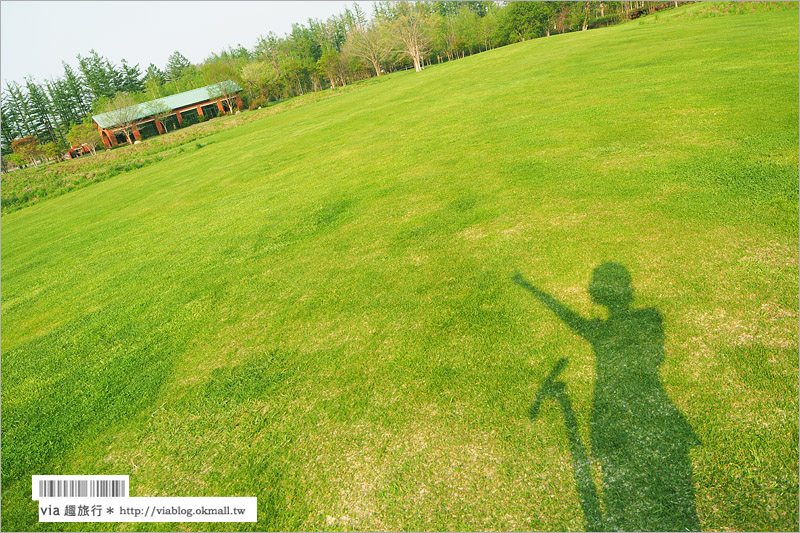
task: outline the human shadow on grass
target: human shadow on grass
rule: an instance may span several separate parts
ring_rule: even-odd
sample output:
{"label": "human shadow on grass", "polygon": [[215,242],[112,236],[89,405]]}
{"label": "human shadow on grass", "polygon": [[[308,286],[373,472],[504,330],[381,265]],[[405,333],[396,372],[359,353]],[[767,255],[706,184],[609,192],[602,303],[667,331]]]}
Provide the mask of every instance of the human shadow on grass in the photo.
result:
{"label": "human shadow on grass", "polygon": [[591,476],[590,455],[581,441],[576,418],[566,391],[566,383],[556,379],[567,363],[567,358],[559,360],[541,386],[530,412],[533,419],[537,417],[542,402],[548,398],[555,399],[562,409],[569,441],[579,498],[589,530],[628,531],[698,531],[700,526],[696,511],[689,450],[700,443],[691,426],[666,393],[658,375],[658,368],[664,358],[664,335],[661,313],[655,308],[632,309],[633,293],[630,274],[624,266],[614,263],[604,263],[595,269],[588,290],[593,301],[608,308],[609,314],[606,320],[584,318],[526,280],[518,273],[514,278],[515,283],[528,290],[571,329],[589,342],[594,350],[596,370],[590,434],[592,455],[599,461],[602,472],[602,491],[598,491]]}

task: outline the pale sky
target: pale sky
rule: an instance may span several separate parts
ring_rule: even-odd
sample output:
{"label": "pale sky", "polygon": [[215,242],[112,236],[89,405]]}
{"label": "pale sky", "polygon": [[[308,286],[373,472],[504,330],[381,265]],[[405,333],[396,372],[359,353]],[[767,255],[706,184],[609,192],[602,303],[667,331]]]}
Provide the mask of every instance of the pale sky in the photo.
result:
{"label": "pale sky", "polygon": [[[144,1],[33,1],[1,0],[0,5],[0,76],[4,88],[7,80],[23,83],[23,77],[32,76],[39,81],[63,75],[62,60],[77,68],[76,54],[86,56],[92,48],[118,66],[124,57],[130,65],[138,64],[143,73],[151,62],[163,69],[170,54],[177,49],[192,63],[199,63],[213,53],[240,44],[251,50],[259,36],[272,31],[281,36],[290,31],[292,23],[306,23],[309,18],[325,19],[352,6],[352,1]],[[360,6],[369,17],[372,12],[372,2],[358,1]]]}

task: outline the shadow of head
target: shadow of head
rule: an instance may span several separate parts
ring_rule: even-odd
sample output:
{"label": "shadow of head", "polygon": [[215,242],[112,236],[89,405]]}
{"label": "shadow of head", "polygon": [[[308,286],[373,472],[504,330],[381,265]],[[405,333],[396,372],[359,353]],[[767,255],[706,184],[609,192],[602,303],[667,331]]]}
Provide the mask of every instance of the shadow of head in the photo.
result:
{"label": "shadow of head", "polygon": [[606,262],[594,269],[589,286],[589,292],[593,302],[605,306],[611,311],[622,311],[628,309],[633,301],[633,291],[630,274],[626,268],[618,263]]}

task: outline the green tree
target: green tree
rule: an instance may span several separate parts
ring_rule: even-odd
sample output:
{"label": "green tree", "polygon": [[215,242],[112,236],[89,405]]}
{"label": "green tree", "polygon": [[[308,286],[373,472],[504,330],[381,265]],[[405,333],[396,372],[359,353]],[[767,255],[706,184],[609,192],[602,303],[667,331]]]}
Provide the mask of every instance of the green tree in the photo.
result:
{"label": "green tree", "polygon": [[35,136],[32,135],[17,139],[11,142],[11,148],[14,154],[26,161],[31,163],[38,168],[38,159],[41,157],[42,153],[39,141]]}
{"label": "green tree", "polygon": [[73,69],[68,63],[62,62],[64,69],[63,85],[65,93],[68,95],[71,105],[77,108],[79,116],[85,116],[91,114],[92,96],[91,90],[83,79]]}
{"label": "green tree", "polygon": [[41,153],[43,157],[47,160],[53,160],[57,162],[61,162],[61,150],[58,145],[54,142],[47,142],[41,146]]}
{"label": "green tree", "polygon": [[0,144],[3,153],[7,153],[11,151],[11,141],[22,136],[16,118],[16,109],[8,103],[7,99],[3,98],[0,102]]}
{"label": "green tree", "polygon": [[242,69],[241,74],[245,89],[248,91],[249,98],[253,101],[263,100],[264,101],[268,100],[271,95],[276,95],[277,89],[276,85],[277,73],[269,61],[255,61],[245,64]]}
{"label": "green tree", "polygon": [[323,22],[315,19],[309,20],[309,26],[308,31],[314,41],[319,48],[320,51],[329,48],[339,52],[346,39],[348,24],[347,18],[332,16]]}
{"label": "green tree", "polygon": [[548,27],[548,22],[552,14],[554,7],[550,2],[511,2],[500,11],[497,31],[499,40],[510,43],[547,35]]}
{"label": "green tree", "polygon": [[121,78],[122,76],[121,90],[129,93],[142,92],[144,89],[144,83],[142,79],[142,75],[140,70],[138,64],[132,66],[128,65],[126,60],[121,60]]}
{"label": "green tree", "polygon": [[202,66],[202,73],[204,82],[209,88],[209,98],[216,98],[221,97],[226,112],[233,112],[236,107],[236,101],[238,97],[233,85],[228,82],[237,80],[241,82],[238,67],[234,61],[229,58],[217,60]]}
{"label": "green tree", "polygon": [[162,84],[159,83],[157,79],[153,78],[146,78],[145,83],[145,87],[144,91],[146,95],[148,100],[152,100],[160,98],[166,96],[164,93]]}
{"label": "green tree", "polygon": [[438,25],[438,29],[443,35],[444,51],[449,61],[456,57],[458,51],[462,48],[463,44],[457,31],[456,22],[456,17],[452,15],[448,15],[443,17]]}
{"label": "green tree", "polygon": [[160,98],[165,96],[163,87],[166,83],[166,74],[151,62],[146,71],[144,77],[144,90],[150,100]]}
{"label": "green tree", "polygon": [[324,51],[322,56],[317,63],[319,71],[330,81],[331,87],[336,87],[337,80],[341,86],[346,86],[346,80],[349,69],[348,61],[344,54],[337,52],[332,48],[329,48]]}
{"label": "green tree", "polygon": [[252,54],[260,60],[267,62],[273,69],[275,73],[275,77],[273,83],[275,94],[278,98],[287,94],[286,78],[286,73],[284,69],[284,62],[285,54],[282,39],[278,38],[274,33],[270,32],[267,36],[260,36]]}
{"label": "green tree", "polygon": [[498,24],[498,15],[499,9],[491,2],[491,6],[487,8],[485,13],[479,20],[479,25],[477,29],[479,39],[485,51],[490,49],[495,45],[492,37],[496,32]]}
{"label": "green tree", "polygon": [[480,17],[474,10],[470,9],[466,6],[464,6],[458,10],[455,20],[456,33],[462,48],[462,58],[464,49],[471,55],[474,51],[479,51],[481,40],[479,35]]}
{"label": "green tree", "polygon": [[96,147],[101,145],[102,142],[98,128],[92,123],[85,123],[73,125],[67,135],[67,139],[71,147],[78,147],[85,144],[89,146],[92,155],[96,155]]}
{"label": "green tree", "polygon": [[322,50],[319,44],[319,39],[311,29],[301,24],[294,24],[290,35],[283,41],[284,57],[284,69],[287,79],[287,85],[298,87],[295,94],[302,94],[310,89],[315,90],[321,88],[317,74],[317,62],[322,55]]}
{"label": "green tree", "polygon": [[52,110],[60,129],[67,131],[71,124],[79,123],[82,119],[79,108],[72,99],[70,94],[63,79],[47,80],[45,83],[47,94],[52,105]]}
{"label": "green tree", "polygon": [[140,118],[141,111],[140,104],[137,104],[132,96],[127,93],[118,93],[107,105],[106,110],[115,127],[123,132],[129,144],[133,144],[133,129],[136,123]]}
{"label": "green tree", "polygon": [[32,118],[37,137],[42,141],[50,140],[52,142],[57,142],[56,124],[53,115],[52,105],[43,88],[31,78],[26,79],[27,97],[29,104]]}
{"label": "green tree", "polygon": [[144,79],[145,83],[150,80],[155,80],[158,84],[162,85],[167,82],[167,77],[165,73],[154,64],[150,63],[146,70],[144,75]]}
{"label": "green tree", "polygon": [[166,69],[166,73],[170,80],[174,81],[180,79],[188,69],[192,66],[188,59],[178,51],[174,51],[172,55],[168,58]]}
{"label": "green tree", "polygon": [[94,96],[93,100],[104,96],[110,98],[114,96],[118,90],[120,83],[118,74],[109,61],[101,56],[92,48],[88,57],[83,57],[78,54],[79,68],[85,81]]}
{"label": "green tree", "polygon": [[12,154],[2,157],[9,163],[19,168],[21,168],[26,165],[27,159],[21,155],[12,153]]}
{"label": "green tree", "polygon": [[395,48],[408,56],[411,60],[417,73],[424,68],[424,60],[431,48],[431,31],[430,8],[426,2],[410,2],[404,1],[393,4],[390,10],[391,18],[387,28],[388,33],[395,44]]}
{"label": "green tree", "polygon": [[109,61],[111,60],[105,59],[105,66],[110,80],[114,89],[114,95],[118,92],[124,91],[125,78],[122,70],[117,68]]}
{"label": "green tree", "polygon": [[27,99],[20,86],[17,82],[13,81],[6,84],[6,93],[3,101],[8,103],[9,112],[13,113],[18,129],[17,135],[21,136],[27,136],[36,135],[36,129],[34,124],[33,113]]}

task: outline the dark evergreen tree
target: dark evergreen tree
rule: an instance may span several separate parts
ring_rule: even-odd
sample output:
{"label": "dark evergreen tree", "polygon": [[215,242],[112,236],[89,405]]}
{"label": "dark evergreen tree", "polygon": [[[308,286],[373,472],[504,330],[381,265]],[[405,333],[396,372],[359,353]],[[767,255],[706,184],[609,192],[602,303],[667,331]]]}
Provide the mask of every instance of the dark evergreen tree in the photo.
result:
{"label": "dark evergreen tree", "polygon": [[144,82],[145,84],[151,80],[155,80],[159,85],[163,85],[167,81],[167,77],[165,73],[152,63],[151,62],[145,73],[144,78]]}
{"label": "dark evergreen tree", "polygon": [[72,68],[67,62],[61,62],[64,66],[64,77],[62,81],[62,86],[65,93],[69,95],[70,103],[77,108],[75,112],[81,116],[85,116],[91,113],[92,109],[92,92],[86,83]]}
{"label": "dark evergreen tree", "polygon": [[31,78],[26,78],[26,87],[28,91],[27,97],[36,134],[41,143],[50,142],[58,143],[61,136],[56,133],[56,122],[53,116],[53,112],[52,105],[44,89]]}
{"label": "dark evergreen tree", "polygon": [[9,104],[5,98],[0,103],[0,148],[4,155],[11,153],[11,141],[23,136],[19,128],[16,112],[15,108]]}
{"label": "dark evergreen tree", "polygon": [[191,63],[180,52],[176,51],[169,57],[167,65],[166,72],[170,80],[177,80],[182,76],[187,69],[191,67]]}
{"label": "dark evergreen tree", "polygon": [[121,62],[122,65],[120,70],[123,78],[122,87],[123,85],[123,91],[131,93],[142,92],[144,89],[144,84],[141,72],[138,64],[131,66],[128,65],[124,58]]}
{"label": "dark evergreen tree", "polygon": [[444,17],[452,17],[456,15],[459,9],[462,4],[470,3],[472,2],[448,1],[436,1],[432,3],[432,11]]}
{"label": "dark evergreen tree", "polygon": [[52,110],[57,122],[61,134],[69,130],[72,125],[81,123],[84,115],[81,111],[79,105],[70,93],[65,80],[61,79],[45,81],[47,93],[52,104]]}
{"label": "dark evergreen tree", "polygon": [[114,66],[107,58],[105,61],[105,67],[115,92],[113,93],[115,94],[119,92],[124,92],[125,77],[123,71]]}
{"label": "dark evergreen tree", "polygon": [[51,103],[51,108],[56,121],[59,126],[68,129],[70,124],[74,123],[74,118],[72,110],[72,101],[63,89],[63,84],[62,80],[46,80],[44,83],[46,93]]}
{"label": "dark evergreen tree", "polygon": [[78,56],[80,70],[88,86],[92,92],[95,100],[103,96],[110,98],[116,94],[118,81],[116,72],[107,60],[98,54],[95,50],[91,50],[89,57]]}
{"label": "dark evergreen tree", "polygon": [[13,110],[13,116],[15,117],[19,135],[22,136],[32,136],[36,134],[32,113],[26,96],[17,82],[11,82],[6,84],[5,98],[4,96],[3,101],[8,103],[9,108]]}
{"label": "dark evergreen tree", "polygon": [[68,95],[72,104],[78,108],[81,116],[85,116],[91,114],[92,102],[92,91],[85,82],[73,69],[68,63],[62,62],[65,72],[63,80],[63,86],[65,91]]}

